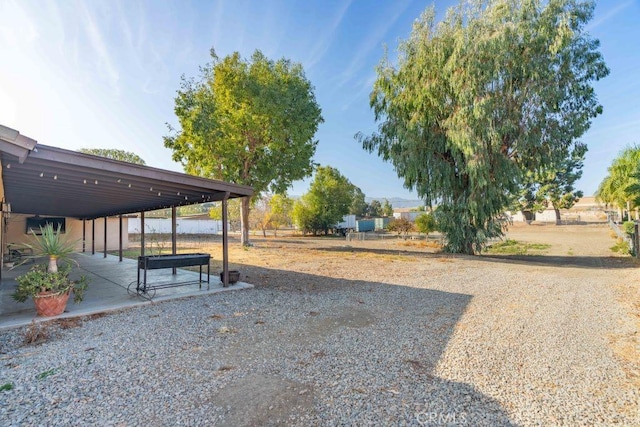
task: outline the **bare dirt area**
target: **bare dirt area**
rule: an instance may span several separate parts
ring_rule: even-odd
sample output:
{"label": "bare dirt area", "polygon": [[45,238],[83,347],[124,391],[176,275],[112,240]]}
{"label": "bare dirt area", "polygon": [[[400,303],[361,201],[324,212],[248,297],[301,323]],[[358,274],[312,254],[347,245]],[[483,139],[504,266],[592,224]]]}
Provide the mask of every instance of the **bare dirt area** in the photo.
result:
{"label": "bare dirt area", "polygon": [[[303,293],[328,293],[363,283],[416,287],[469,296],[471,300],[454,324],[446,323],[442,326],[450,335],[442,354],[429,357],[429,364],[411,359],[428,374],[471,385],[486,395],[496,399],[519,424],[535,420],[547,423],[599,422],[608,417],[586,415],[584,408],[601,405],[603,410],[627,415],[622,420],[637,419],[637,389],[640,385],[639,317],[640,313],[637,260],[611,252],[615,240],[606,224],[570,225],[521,224],[510,227],[506,237],[518,241],[551,245],[539,254],[530,256],[486,255],[474,257],[443,254],[426,241],[397,239],[353,241],[332,237],[252,237],[253,247],[245,249],[233,244],[231,251],[232,268],[242,271],[243,279],[261,288]],[[356,297],[347,311],[372,323],[373,313],[361,311],[376,302]],[[338,314],[341,309],[338,304],[328,323],[345,328],[354,327]],[[309,325],[315,338],[328,335],[326,323]],[[631,397],[618,399],[616,389],[634,390]],[[566,393],[577,393],[581,404],[566,408],[575,398],[567,399]],[[432,323],[439,323],[437,311],[430,314]]]}
{"label": "bare dirt area", "polygon": [[[64,339],[40,345],[35,353],[27,347],[3,357],[16,365],[3,377],[18,386],[4,395],[6,403],[0,407],[0,419],[16,420],[15,425],[37,425],[44,415],[54,424],[72,413],[84,424],[216,425],[233,426],[282,425],[639,425],[640,382],[638,261],[609,251],[615,243],[606,225],[523,225],[510,228],[507,238],[547,246],[533,255],[495,255],[468,256],[440,254],[431,241],[394,239],[354,241],[333,237],[252,237],[254,246],[244,249],[235,240],[230,247],[231,268],[241,270],[242,280],[256,285],[256,289],[168,302],[102,317],[64,332]],[[215,259],[214,271],[220,268],[221,248],[219,237],[179,241],[180,251],[210,251]],[[56,408],[33,405],[24,411],[24,403],[45,400],[56,394]],[[50,383],[33,379],[36,373],[54,369]],[[78,357],[91,357],[91,365],[79,364]],[[86,406],[66,404],[68,398]],[[114,403],[128,401],[113,412]]]}

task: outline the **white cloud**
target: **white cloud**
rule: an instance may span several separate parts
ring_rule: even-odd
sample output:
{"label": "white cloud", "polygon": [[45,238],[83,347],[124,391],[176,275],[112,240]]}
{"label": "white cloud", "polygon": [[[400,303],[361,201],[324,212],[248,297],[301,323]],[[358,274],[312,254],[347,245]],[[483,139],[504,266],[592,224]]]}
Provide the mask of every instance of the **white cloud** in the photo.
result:
{"label": "white cloud", "polygon": [[97,57],[96,70],[100,72],[116,95],[120,94],[119,82],[120,76],[117,68],[114,64],[109,52],[100,28],[91,12],[87,8],[85,4],[81,2],[80,6],[82,18],[82,24],[88,36],[93,52]]}
{"label": "white cloud", "polygon": [[592,31],[625,9],[633,4],[635,0],[628,0],[627,2],[621,3],[615,7],[609,10],[600,17],[599,17],[590,23],[586,26],[587,31]]}
{"label": "white cloud", "polygon": [[373,73],[368,76],[368,77],[361,79],[359,84],[356,87],[356,91],[346,101],[342,106],[340,110],[344,111],[348,110],[355,102],[364,100],[362,98],[366,96],[366,102],[364,102],[364,105],[368,105],[368,96],[371,92],[373,90],[373,86],[377,78],[377,74]]}
{"label": "white cloud", "polygon": [[21,46],[33,44],[37,39],[39,35],[37,29],[37,25],[26,10],[22,8],[18,2],[14,1],[7,1],[0,4],[0,41],[3,46],[3,50],[12,47],[21,50]]}
{"label": "white cloud", "polygon": [[336,32],[343,20],[353,0],[349,0],[343,4],[342,8],[338,9],[333,17],[332,21],[328,27],[323,29],[324,38],[319,39],[315,46],[312,48],[308,58],[304,62],[307,69],[311,69],[315,65],[323,58],[333,42]]}
{"label": "white cloud", "polygon": [[389,15],[385,14],[384,22],[377,26],[355,50],[355,55],[340,77],[339,86],[342,86],[350,80],[357,74],[370,54],[377,48],[382,48],[382,42],[384,37],[409,6],[410,1],[401,2],[393,2],[394,12]]}

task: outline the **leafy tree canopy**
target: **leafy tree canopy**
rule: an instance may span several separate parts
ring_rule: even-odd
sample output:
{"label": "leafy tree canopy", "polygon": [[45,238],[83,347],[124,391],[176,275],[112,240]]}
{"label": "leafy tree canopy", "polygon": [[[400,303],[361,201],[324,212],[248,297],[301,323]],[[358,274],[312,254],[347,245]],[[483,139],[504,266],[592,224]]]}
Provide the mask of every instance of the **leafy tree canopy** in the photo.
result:
{"label": "leafy tree canopy", "polygon": [[353,200],[353,184],[336,169],[329,166],[319,166],[317,170],[308,192],[294,204],[293,213],[293,220],[303,232],[317,234],[321,231],[328,235],[328,230],[341,221],[344,215],[348,214]]}
{"label": "leafy tree canopy", "polygon": [[270,199],[269,203],[272,215],[271,222],[273,227],[276,231],[283,226],[290,225],[292,221],[291,217],[294,201],[285,194],[274,194]]}
{"label": "leafy tree canopy", "polygon": [[520,209],[524,211],[539,212],[551,206],[555,211],[557,224],[560,224],[560,209],[569,209],[575,205],[583,195],[582,191],[575,188],[575,184],[581,177],[587,145],[577,142],[568,156],[555,164],[546,165],[534,172],[529,172],[524,175],[522,182],[522,188],[518,202]]}
{"label": "leafy tree canopy", "polygon": [[483,248],[489,238],[502,236],[505,223],[501,219],[502,213],[518,190],[522,174],[557,162],[567,156],[576,140],[589,128],[592,119],[602,112],[591,83],[606,76],[609,72],[598,50],[599,42],[588,36],[584,28],[593,15],[594,1],[558,0],[488,0],[463,3],[449,10],[444,20],[436,25],[434,8],[427,9],[415,23],[409,39],[401,43],[398,65],[394,66],[385,59],[381,62],[371,97],[371,106],[379,123],[378,131],[369,136],[357,135],[364,148],[391,162],[407,188],[414,189],[431,206],[435,201],[440,206],[438,216],[450,216],[439,224],[447,242],[445,250],[452,252],[475,253]]}
{"label": "leafy tree canopy", "polygon": [[365,199],[365,195],[359,187],[353,185],[353,198],[352,203],[350,207],[349,213],[358,216],[356,217],[361,217],[366,215],[368,211],[368,205]]}
{"label": "leafy tree canopy", "polygon": [[404,218],[398,218],[391,221],[387,226],[387,230],[392,232],[396,232],[399,237],[403,233],[406,239],[408,233],[415,229],[415,224],[412,222]]}
{"label": "leafy tree canopy", "polygon": [[384,199],[384,203],[381,210],[382,216],[386,217],[390,217],[393,216],[393,208],[390,202],[386,199]]}
{"label": "leafy tree canopy", "polygon": [[[238,199],[232,199],[228,201],[227,212],[227,218],[229,226],[231,231],[236,231],[240,229],[241,223],[241,201]],[[217,202],[209,209],[209,217],[215,220],[222,220],[222,202]]]}
{"label": "leafy tree canopy", "polygon": [[382,216],[382,205],[379,201],[374,199],[369,203],[368,210],[368,215],[372,217],[378,217]]}
{"label": "leafy tree canopy", "polygon": [[130,152],[118,149],[85,148],[81,148],[79,151],[86,154],[90,154],[114,160],[122,161],[140,165],[146,165],[145,161],[135,153]]}
{"label": "leafy tree canopy", "polygon": [[[175,112],[180,124],[179,132],[170,127],[171,135],[164,138],[164,145],[173,150],[173,159],[182,163],[187,173],[252,186],[257,196],[268,190],[274,193],[283,193],[295,181],[311,175],[314,166],[312,159],[317,143],[313,138],[322,120],[320,108],[316,101],[313,87],[305,75],[302,66],[285,59],[274,61],[267,58],[257,49],[250,60],[243,60],[237,52],[221,59],[211,49],[212,62],[201,68],[201,76],[198,80],[183,78],[175,103]],[[242,237],[243,244],[248,244],[248,224],[250,201],[244,200],[242,207],[243,232]]]}
{"label": "leafy tree canopy", "polygon": [[416,217],[415,222],[415,226],[418,231],[427,235],[432,232],[437,230],[437,225],[436,220],[434,214],[430,213],[423,213]]}

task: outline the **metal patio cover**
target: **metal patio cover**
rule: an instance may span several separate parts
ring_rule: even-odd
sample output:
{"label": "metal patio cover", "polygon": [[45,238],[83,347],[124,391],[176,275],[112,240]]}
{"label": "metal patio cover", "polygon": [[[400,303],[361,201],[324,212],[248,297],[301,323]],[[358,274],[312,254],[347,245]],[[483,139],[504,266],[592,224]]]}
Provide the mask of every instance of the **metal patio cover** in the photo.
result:
{"label": "metal patio cover", "polygon": [[81,219],[93,219],[101,217],[142,212],[175,206],[180,206],[222,200],[228,193],[228,199],[253,195],[253,191],[250,187],[144,166],[108,159],[101,157],[39,144],[35,141],[10,128],[0,125],[0,152],[5,199],[14,213],[70,217]]}

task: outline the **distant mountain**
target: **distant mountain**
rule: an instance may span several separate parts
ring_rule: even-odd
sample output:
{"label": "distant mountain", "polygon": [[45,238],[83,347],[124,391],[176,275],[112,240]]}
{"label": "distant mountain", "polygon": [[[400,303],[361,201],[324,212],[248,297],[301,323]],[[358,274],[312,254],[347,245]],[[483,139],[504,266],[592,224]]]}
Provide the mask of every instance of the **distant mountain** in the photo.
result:
{"label": "distant mountain", "polygon": [[[417,199],[412,200],[395,197],[391,198],[386,198],[391,204],[393,208],[410,208],[422,206],[424,205],[424,201]],[[381,203],[384,203],[385,198],[373,197],[365,197],[365,201],[370,204],[372,200],[377,200]]]}

